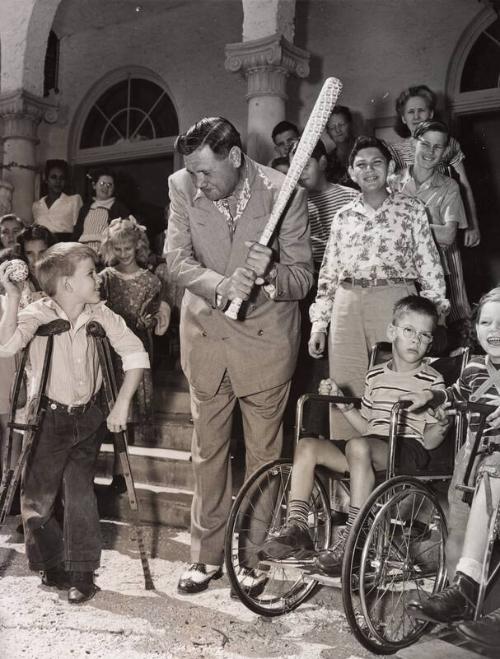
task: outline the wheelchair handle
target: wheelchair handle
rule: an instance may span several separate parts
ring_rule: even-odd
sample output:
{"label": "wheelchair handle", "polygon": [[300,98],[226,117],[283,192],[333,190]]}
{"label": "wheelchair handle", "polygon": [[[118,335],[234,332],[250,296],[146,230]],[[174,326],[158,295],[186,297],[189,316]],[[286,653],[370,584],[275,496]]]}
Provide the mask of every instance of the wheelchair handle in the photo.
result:
{"label": "wheelchair handle", "polygon": [[468,412],[477,413],[483,416],[487,416],[493,412],[498,408],[492,405],[472,401],[464,402],[458,401],[453,404],[456,410],[462,412],[466,413]]}

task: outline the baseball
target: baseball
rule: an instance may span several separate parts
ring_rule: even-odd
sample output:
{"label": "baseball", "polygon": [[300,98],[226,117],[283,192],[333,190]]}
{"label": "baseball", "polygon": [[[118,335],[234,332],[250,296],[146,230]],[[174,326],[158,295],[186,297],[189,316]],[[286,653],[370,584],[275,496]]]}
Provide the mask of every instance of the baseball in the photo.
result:
{"label": "baseball", "polygon": [[14,259],[10,261],[10,266],[9,279],[14,282],[19,282],[23,281],[27,279],[29,273],[27,264],[23,261],[19,259]]}

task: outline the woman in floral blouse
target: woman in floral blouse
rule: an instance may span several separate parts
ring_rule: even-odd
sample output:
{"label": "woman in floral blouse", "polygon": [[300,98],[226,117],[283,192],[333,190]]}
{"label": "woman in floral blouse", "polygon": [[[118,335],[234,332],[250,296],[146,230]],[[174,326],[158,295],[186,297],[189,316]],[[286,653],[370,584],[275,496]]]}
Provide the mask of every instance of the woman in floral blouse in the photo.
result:
{"label": "woman in floral blouse", "polygon": [[[330,235],[319,276],[317,296],[310,309],[312,326],[308,353],[318,359],[324,351],[329,324],[329,361],[330,373],[344,393],[358,396],[362,395],[370,348],[374,343],[385,339],[387,324],[396,301],[415,292],[417,283],[421,294],[436,303],[442,323],[450,306],[445,297],[445,280],[438,251],[433,239],[423,202],[398,193],[389,194],[386,184],[390,153],[384,143],[373,137],[358,137],[349,158],[349,175],[360,187],[362,195],[339,210],[332,223]],[[334,428],[336,436],[350,437],[355,431],[340,418]]]}

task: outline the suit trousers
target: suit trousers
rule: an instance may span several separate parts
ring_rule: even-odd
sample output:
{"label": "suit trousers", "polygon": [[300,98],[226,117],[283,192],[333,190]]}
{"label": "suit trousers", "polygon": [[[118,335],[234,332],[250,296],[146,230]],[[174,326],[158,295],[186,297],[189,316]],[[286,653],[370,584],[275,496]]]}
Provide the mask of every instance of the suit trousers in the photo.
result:
{"label": "suit trousers", "polygon": [[[370,350],[376,342],[387,340],[387,327],[391,323],[394,304],[400,299],[412,294],[417,294],[414,284],[378,286],[364,288],[342,283],[336,290],[329,333],[329,364],[330,374],[345,395],[351,395],[359,397],[363,395],[365,378],[368,368]],[[330,417],[331,437],[337,439],[348,439],[359,435],[338,410],[333,409]]]}
{"label": "suit trousers", "polygon": [[246,452],[246,478],[262,465],[281,456],[283,442],[282,429],[282,419],[290,389],[290,381],[271,389],[237,398],[233,391],[227,370],[215,395],[204,396],[202,392],[191,387],[191,406],[194,428],[192,443],[192,462],[195,480],[195,486],[191,512],[191,561],[216,565],[222,564],[225,527],[229,516],[232,497],[232,479],[229,452],[234,408],[238,401],[241,410]]}

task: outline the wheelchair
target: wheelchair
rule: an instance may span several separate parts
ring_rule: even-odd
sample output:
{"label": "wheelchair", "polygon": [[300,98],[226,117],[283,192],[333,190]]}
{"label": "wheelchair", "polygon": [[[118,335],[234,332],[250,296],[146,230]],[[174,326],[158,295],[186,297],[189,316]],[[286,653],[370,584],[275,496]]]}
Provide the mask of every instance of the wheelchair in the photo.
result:
{"label": "wheelchair", "polygon": [[[464,437],[465,418],[459,413],[442,444],[433,451],[432,466],[425,474],[396,475],[396,433],[403,404],[397,402],[392,411],[387,470],[377,475],[379,484],[361,509],[349,535],[343,561],[341,579],[314,572],[313,559],[297,559],[271,560],[259,551],[265,539],[279,533],[286,521],[293,461],[284,459],[276,460],[263,466],[244,483],[233,504],[226,529],[225,545],[226,569],[233,590],[250,610],[265,617],[278,616],[295,609],[309,597],[320,584],[341,587],[345,614],[352,631],[360,643],[369,650],[381,654],[390,654],[410,645],[429,629],[431,623],[414,619],[405,610],[408,601],[426,597],[441,590],[446,583],[445,546],[447,527],[442,503],[453,469],[453,458]],[[309,504],[309,529],[316,552],[331,546],[333,531],[331,501],[332,480],[346,481],[346,474],[330,474],[329,489],[317,468]],[[307,394],[299,399],[296,412],[295,441],[308,434],[302,426],[304,406],[311,403],[327,404],[361,402],[355,398]],[[468,359],[468,353],[465,349],[458,357],[435,359],[432,364],[443,376],[447,387],[456,381]],[[371,351],[370,367],[387,360],[391,354],[391,344],[381,343]],[[257,576],[258,588],[246,588],[244,576],[250,572]]]}

